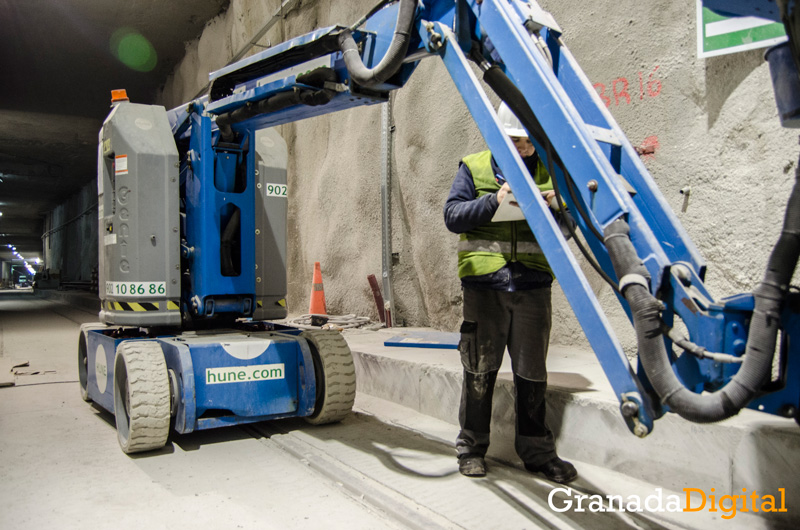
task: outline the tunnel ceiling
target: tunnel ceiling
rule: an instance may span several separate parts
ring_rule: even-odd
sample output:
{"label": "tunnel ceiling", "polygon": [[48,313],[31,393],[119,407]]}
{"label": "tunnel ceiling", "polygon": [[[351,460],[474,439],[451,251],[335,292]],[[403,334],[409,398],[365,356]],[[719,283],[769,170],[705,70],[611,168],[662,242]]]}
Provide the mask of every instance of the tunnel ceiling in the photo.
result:
{"label": "tunnel ceiling", "polygon": [[9,243],[25,258],[42,257],[43,216],[96,178],[97,133],[108,111],[111,89],[126,88],[131,101],[153,104],[158,89],[185,52],[185,43],[199,36],[206,22],[228,8],[229,0],[0,0],[0,174],[0,258],[12,259]]}

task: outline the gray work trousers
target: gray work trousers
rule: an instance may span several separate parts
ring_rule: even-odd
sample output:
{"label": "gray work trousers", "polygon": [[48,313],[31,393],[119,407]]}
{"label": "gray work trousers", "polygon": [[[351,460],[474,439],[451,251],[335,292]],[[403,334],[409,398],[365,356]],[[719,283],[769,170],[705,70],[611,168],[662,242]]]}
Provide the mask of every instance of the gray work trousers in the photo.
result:
{"label": "gray work trousers", "polygon": [[472,454],[485,455],[489,445],[493,389],[506,347],[509,351],[514,375],[516,420],[515,449],[524,463],[538,466],[556,456],[554,437],[545,421],[545,396],[547,380],[546,362],[551,324],[551,288],[545,288],[510,292],[464,287],[464,320],[459,347],[464,373],[459,417],[461,429],[455,444],[459,455]]}

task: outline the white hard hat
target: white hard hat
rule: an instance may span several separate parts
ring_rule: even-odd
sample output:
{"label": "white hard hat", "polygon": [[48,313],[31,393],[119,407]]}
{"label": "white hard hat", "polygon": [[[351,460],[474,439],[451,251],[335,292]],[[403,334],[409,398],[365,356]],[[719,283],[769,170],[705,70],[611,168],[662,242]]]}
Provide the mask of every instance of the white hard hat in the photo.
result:
{"label": "white hard hat", "polygon": [[510,136],[527,138],[528,134],[524,127],[516,116],[506,104],[505,102],[502,102],[498,109],[497,114],[506,134]]}

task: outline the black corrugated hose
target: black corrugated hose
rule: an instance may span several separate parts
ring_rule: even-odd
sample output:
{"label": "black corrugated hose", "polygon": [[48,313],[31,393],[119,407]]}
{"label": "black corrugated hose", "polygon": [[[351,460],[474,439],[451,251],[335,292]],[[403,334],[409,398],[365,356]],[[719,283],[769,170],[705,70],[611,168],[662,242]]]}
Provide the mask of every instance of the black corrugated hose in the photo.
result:
{"label": "black corrugated hose", "polygon": [[388,50],[377,66],[371,69],[367,68],[363,63],[356,43],[349,29],[344,30],[339,37],[339,43],[348,72],[352,80],[358,84],[368,88],[382,83],[394,75],[401,66],[407,52],[413,27],[417,4],[417,0],[400,0],[397,19],[394,34]]}
{"label": "black corrugated hose", "polygon": [[[660,303],[645,286],[636,283],[628,284],[622,291],[631,308],[638,341],[639,355],[648,378],[664,404],[681,416],[693,422],[706,423],[720,421],[736,414],[751,401],[770,376],[782,306],[800,253],[800,176],[798,174],[787,206],[782,233],[770,256],[764,278],[754,292],[755,302],[743,364],[731,381],[718,391],[705,395],[697,394],[683,386],[673,371],[661,333]],[[629,237],[629,226],[620,218],[605,229],[605,240],[617,277],[622,278],[629,274],[646,276],[646,269],[636,254]]]}

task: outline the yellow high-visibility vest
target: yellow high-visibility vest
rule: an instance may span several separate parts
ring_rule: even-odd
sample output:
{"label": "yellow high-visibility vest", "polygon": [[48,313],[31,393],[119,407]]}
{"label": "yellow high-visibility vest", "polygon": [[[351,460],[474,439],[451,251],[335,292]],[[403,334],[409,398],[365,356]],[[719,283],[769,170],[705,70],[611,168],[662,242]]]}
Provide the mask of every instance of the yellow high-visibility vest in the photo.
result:
{"label": "yellow high-visibility vest", "polygon": [[[529,268],[553,274],[526,220],[506,222],[490,222],[460,235],[458,247],[458,268],[459,278],[489,274],[498,271],[509,262],[517,261]],[[502,187],[496,180],[491,164],[492,154],[488,150],[465,157],[462,161],[471,172],[476,192],[478,197],[491,193],[495,193]],[[533,177],[540,190],[544,191],[552,189],[552,180],[540,160]]]}

